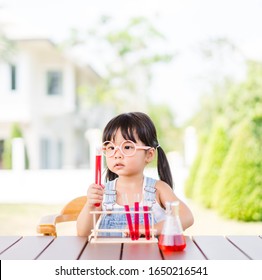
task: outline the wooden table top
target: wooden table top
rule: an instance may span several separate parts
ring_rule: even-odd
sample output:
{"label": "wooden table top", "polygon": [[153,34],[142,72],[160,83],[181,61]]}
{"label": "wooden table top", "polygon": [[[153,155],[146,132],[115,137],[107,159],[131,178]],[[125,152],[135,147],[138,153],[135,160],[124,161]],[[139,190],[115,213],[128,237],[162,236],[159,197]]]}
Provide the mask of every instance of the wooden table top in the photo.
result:
{"label": "wooden table top", "polygon": [[0,236],[0,259],[3,260],[7,259],[18,260],[114,260],[207,260],[262,260],[262,236],[203,236],[186,236],[187,245],[184,251],[178,252],[166,253],[159,250],[157,243],[107,243],[103,244],[97,243],[89,243],[87,237],[67,236],[61,236],[57,237],[47,236]]}

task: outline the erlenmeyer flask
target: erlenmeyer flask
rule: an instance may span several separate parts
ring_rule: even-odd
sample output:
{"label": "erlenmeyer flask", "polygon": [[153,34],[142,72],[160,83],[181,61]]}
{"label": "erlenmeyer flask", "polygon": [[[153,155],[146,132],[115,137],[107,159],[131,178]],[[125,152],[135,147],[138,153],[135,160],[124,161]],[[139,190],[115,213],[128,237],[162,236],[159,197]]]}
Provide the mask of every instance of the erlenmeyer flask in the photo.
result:
{"label": "erlenmeyer flask", "polygon": [[161,234],[159,237],[159,248],[164,251],[181,251],[186,247],[186,243],[179,215],[179,201],[176,201],[172,202],[166,202],[166,217]]}

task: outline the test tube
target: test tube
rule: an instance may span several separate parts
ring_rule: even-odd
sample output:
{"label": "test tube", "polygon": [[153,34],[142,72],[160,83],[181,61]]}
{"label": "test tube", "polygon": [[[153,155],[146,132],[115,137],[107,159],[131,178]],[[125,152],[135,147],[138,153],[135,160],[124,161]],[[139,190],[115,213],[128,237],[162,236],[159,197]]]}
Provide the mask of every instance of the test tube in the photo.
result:
{"label": "test tube", "polygon": [[130,236],[132,240],[135,240],[135,236],[133,228],[131,214],[130,215],[130,210],[128,202],[128,198],[126,193],[124,193],[123,195],[122,193],[122,198],[124,206],[125,211],[126,213],[126,217],[128,225]]}
{"label": "test tube", "polygon": [[[145,237],[148,241],[150,238],[150,230],[149,219],[149,215],[148,213],[144,213],[144,217],[145,233]],[[147,202],[145,200],[143,203],[143,210],[147,212],[149,211],[149,207]]]}
{"label": "test tube", "polygon": [[[101,147],[97,147],[96,150],[96,154],[95,175],[95,183],[101,186],[101,170],[102,162]],[[94,203],[95,207],[99,207],[100,205],[100,203]]]}
{"label": "test tube", "polygon": [[134,215],[135,231],[135,238],[136,240],[139,239],[139,207],[140,195],[141,194],[138,193],[134,194],[134,209],[135,213]]}

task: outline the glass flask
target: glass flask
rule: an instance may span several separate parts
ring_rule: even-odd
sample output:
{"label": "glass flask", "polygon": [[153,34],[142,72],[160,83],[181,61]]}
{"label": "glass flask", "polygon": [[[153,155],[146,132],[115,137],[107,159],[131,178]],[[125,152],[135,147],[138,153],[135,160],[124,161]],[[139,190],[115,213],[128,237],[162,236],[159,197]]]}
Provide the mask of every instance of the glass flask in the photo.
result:
{"label": "glass flask", "polygon": [[166,202],[166,216],[162,230],[160,237],[159,235],[159,240],[158,244],[160,249],[167,252],[170,251],[182,251],[186,246],[186,241],[184,236],[182,227],[179,215],[179,201],[176,201],[172,202]]}

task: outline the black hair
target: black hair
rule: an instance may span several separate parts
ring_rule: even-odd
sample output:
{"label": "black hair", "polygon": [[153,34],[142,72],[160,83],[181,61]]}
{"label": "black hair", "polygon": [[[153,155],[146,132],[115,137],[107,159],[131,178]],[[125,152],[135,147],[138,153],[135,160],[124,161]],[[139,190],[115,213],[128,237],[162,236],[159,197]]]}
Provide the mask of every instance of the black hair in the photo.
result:
{"label": "black hair", "polygon": [[[102,141],[110,141],[114,140],[117,131],[119,128],[124,139],[129,140],[136,142],[135,135],[147,146],[153,147],[158,150],[157,157],[157,166],[158,174],[160,179],[165,182],[173,189],[173,181],[171,172],[169,164],[166,155],[164,151],[160,146],[157,139],[157,134],[155,126],[149,116],[144,113],[140,112],[132,112],[128,113],[124,113],[117,116],[110,120],[104,129],[102,139]],[[119,176],[108,169],[107,169],[106,180],[113,180]]]}

